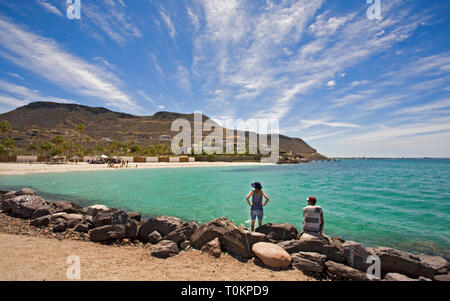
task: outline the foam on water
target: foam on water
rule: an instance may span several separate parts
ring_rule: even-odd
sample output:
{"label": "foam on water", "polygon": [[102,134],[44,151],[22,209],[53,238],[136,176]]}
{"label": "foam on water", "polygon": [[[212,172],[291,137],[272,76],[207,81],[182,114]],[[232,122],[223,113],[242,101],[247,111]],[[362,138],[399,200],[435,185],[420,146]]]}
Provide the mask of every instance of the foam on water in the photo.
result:
{"label": "foam on water", "polygon": [[142,212],[144,216],[170,215],[203,223],[217,217],[226,216],[237,224],[250,224],[249,207],[245,199],[251,188],[250,183],[260,181],[271,200],[265,208],[264,222],[289,222],[301,229],[302,211],[307,196],[316,195],[325,213],[325,232],[329,235],[341,236],[345,239],[359,241],[369,246],[380,245],[389,246],[415,252],[435,253],[450,256],[450,159],[428,160],[381,160],[345,160],[333,163],[319,163],[304,165],[292,165],[163,169],[117,170],[9,176],[0,176],[0,188],[11,188],[32,187],[49,200],[70,200],[85,206],[100,203],[110,207],[118,207]]}

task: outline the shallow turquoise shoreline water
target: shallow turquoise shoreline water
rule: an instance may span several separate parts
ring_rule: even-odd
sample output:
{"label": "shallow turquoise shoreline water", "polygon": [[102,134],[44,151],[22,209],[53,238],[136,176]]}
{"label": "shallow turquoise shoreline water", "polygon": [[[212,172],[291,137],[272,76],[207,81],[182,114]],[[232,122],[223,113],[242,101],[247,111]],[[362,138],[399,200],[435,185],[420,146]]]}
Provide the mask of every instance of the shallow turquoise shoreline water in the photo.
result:
{"label": "shallow turquoise shoreline water", "polygon": [[305,198],[311,195],[316,196],[325,213],[325,233],[361,242],[368,246],[390,246],[408,251],[440,254],[450,258],[450,159],[421,160],[417,159],[390,160],[386,159],[372,160],[345,160],[341,162],[292,165],[160,169],[118,170],[6,176],[0,176],[0,187],[14,189],[26,186],[33,188],[49,200],[70,200],[85,206],[99,203],[111,207],[118,207],[142,212],[145,216],[169,215],[203,223],[217,217],[225,216],[237,223],[249,225],[249,208],[244,198],[250,190],[250,182],[260,181],[271,200],[265,211],[265,222],[288,222],[301,228],[301,209],[306,203]]}

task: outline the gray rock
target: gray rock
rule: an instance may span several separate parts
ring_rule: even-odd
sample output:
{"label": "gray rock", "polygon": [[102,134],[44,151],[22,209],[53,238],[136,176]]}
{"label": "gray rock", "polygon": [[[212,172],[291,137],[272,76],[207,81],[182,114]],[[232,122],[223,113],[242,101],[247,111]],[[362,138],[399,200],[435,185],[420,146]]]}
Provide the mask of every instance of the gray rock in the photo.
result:
{"label": "gray rock", "polygon": [[254,231],[259,232],[265,234],[269,239],[278,241],[283,240],[289,240],[296,239],[298,234],[298,232],[296,228],[292,225],[287,223],[281,224],[273,223],[269,223],[255,229],[257,230]]}
{"label": "gray rock", "polygon": [[397,273],[389,273],[385,275],[384,280],[387,281],[418,281],[415,279],[413,279],[401,274]]}
{"label": "gray rock", "polygon": [[440,274],[444,274],[448,273],[448,261],[444,258],[440,256],[435,256],[423,254],[418,255],[418,256],[421,262],[422,263],[430,267],[435,271],[433,272],[437,275]]}
{"label": "gray rock", "polygon": [[326,262],[325,263],[325,271],[328,276],[332,279],[337,280],[343,280],[364,281],[368,281],[370,280],[367,275],[367,274],[356,269],[347,266],[343,264],[337,263],[332,261],[328,261]]}
{"label": "gray rock", "polygon": [[48,216],[41,216],[31,220],[30,225],[37,227],[47,227],[50,223],[50,215],[46,215]]}
{"label": "gray rock", "polygon": [[101,227],[95,228],[93,229],[88,232],[90,237],[91,241],[98,242],[104,242],[119,239],[125,238],[126,236],[126,232],[125,225],[106,225]]}
{"label": "gray rock", "polygon": [[162,240],[162,238],[161,234],[157,231],[153,231],[153,232],[149,234],[146,240],[147,241],[152,244],[156,244]]}
{"label": "gray rock", "polygon": [[155,257],[164,259],[167,258],[177,255],[180,251],[176,243],[172,241],[168,240],[162,240],[152,249],[151,254],[151,255]]}
{"label": "gray rock", "polygon": [[146,242],[149,235],[151,233],[154,231],[158,231],[163,237],[167,236],[169,233],[179,228],[186,227],[188,223],[178,218],[174,217],[164,216],[159,217],[152,218],[148,220],[148,221],[141,225],[139,232],[139,239],[144,242]]}
{"label": "gray rock", "polygon": [[8,211],[14,216],[24,218],[31,218],[33,214],[36,209],[43,206],[47,204],[47,203],[42,197],[34,195],[22,195],[10,198],[3,201],[3,207],[5,208],[6,203],[7,213]]}
{"label": "gray rock", "polygon": [[219,258],[221,255],[221,247],[220,243],[219,238],[215,238],[215,239],[207,243],[202,247],[201,251],[217,258]]}
{"label": "gray rock", "polygon": [[51,203],[54,207],[54,212],[58,212],[75,213],[79,214],[83,213],[83,208],[80,206],[76,204],[72,203],[68,201],[60,201],[56,202]]}
{"label": "gray rock", "polygon": [[166,240],[170,240],[175,242],[179,245],[182,242],[190,239],[193,233],[198,229],[198,225],[196,223],[192,222],[188,225],[180,228],[178,228],[168,234],[165,238]]}
{"label": "gray rock", "polygon": [[389,273],[397,273],[405,275],[411,278],[417,279],[421,276],[428,278],[433,278],[435,273],[434,269],[426,264],[422,263],[419,257],[415,255],[405,252],[390,248],[380,247],[371,249],[373,253],[379,257],[381,262],[381,271],[382,277]]}
{"label": "gray rock", "polygon": [[355,268],[363,272],[367,272],[367,270],[371,265],[371,263],[367,263],[367,258],[371,255],[362,244],[352,241],[348,241],[344,243],[343,242],[342,247],[347,265],[351,267]]}

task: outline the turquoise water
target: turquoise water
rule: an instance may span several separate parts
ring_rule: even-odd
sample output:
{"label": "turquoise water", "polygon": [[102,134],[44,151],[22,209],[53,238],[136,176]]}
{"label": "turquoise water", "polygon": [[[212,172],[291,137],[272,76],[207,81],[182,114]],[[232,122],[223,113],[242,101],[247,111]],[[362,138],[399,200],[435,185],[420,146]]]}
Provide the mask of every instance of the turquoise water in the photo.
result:
{"label": "turquoise water", "polygon": [[368,246],[390,246],[408,251],[440,254],[450,258],[450,159],[421,160],[417,159],[391,160],[372,160],[344,160],[340,162],[299,165],[287,165],[161,169],[137,169],[8,176],[0,176],[0,187],[11,188],[32,187],[49,200],[70,200],[85,206],[98,203],[142,212],[146,216],[169,215],[203,223],[217,217],[225,216],[239,224],[250,225],[249,208],[245,200],[252,181],[260,181],[271,200],[265,209],[265,222],[288,222],[300,228],[302,219],[301,210],[310,194],[316,196],[324,210],[325,218],[325,233],[361,242]]}

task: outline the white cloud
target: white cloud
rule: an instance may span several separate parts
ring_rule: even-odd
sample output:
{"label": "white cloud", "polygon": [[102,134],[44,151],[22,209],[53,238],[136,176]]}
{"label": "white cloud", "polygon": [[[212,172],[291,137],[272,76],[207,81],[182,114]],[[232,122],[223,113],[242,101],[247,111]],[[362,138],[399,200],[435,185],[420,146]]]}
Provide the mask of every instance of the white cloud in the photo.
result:
{"label": "white cloud", "polygon": [[47,11],[58,16],[63,17],[64,17],[63,13],[56,7],[51,4],[47,2],[42,0],[37,0],[38,4],[41,6]]}
{"label": "white cloud", "polygon": [[168,14],[167,14],[162,10],[159,11],[159,12],[169,31],[169,34],[172,39],[175,39],[176,33],[176,31],[171,19]]}
{"label": "white cloud", "polygon": [[122,83],[112,73],[108,72],[73,55],[63,49],[54,41],[50,39],[42,37],[26,30],[0,17],[0,56],[21,67],[32,72],[70,92],[103,100],[106,104],[128,112],[138,112],[140,109],[130,98],[126,93],[122,92],[119,86]]}
{"label": "white cloud", "polygon": [[334,87],[336,84],[335,80],[331,80],[327,82],[327,86],[330,87]]}

